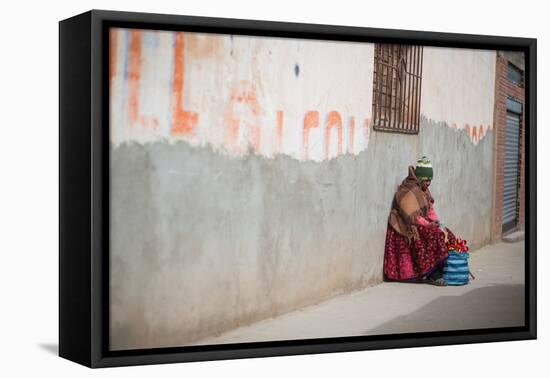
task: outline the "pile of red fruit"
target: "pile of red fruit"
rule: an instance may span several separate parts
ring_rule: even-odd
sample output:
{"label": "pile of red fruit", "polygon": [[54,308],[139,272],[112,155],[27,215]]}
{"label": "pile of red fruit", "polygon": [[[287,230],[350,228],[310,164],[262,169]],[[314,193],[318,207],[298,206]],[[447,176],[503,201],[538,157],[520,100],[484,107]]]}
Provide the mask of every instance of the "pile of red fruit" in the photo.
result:
{"label": "pile of red fruit", "polygon": [[449,251],[453,251],[459,253],[467,253],[469,250],[466,240],[465,240],[457,238],[452,242],[448,241],[447,246]]}

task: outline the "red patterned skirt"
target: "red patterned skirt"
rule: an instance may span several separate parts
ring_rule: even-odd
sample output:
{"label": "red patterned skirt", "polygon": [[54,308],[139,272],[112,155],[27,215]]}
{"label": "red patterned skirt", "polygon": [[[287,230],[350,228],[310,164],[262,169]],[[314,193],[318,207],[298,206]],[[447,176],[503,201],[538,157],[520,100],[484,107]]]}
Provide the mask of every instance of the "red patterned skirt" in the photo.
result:
{"label": "red patterned skirt", "polygon": [[[384,263],[384,276],[386,280],[404,281],[421,280],[441,266],[448,256],[448,249],[445,242],[445,234],[439,227],[430,225],[431,226],[417,226],[418,231],[420,238],[412,241],[410,245],[405,237],[398,233],[390,226],[388,226],[386,237]],[[449,239],[452,243],[455,237],[449,229],[447,229]]]}

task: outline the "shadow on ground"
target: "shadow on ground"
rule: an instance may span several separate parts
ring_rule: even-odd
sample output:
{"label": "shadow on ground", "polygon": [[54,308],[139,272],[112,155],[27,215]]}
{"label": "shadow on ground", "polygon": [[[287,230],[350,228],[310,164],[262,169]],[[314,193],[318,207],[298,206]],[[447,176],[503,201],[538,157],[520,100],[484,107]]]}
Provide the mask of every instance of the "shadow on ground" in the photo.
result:
{"label": "shadow on ground", "polygon": [[[394,318],[379,326],[365,331],[366,335],[415,332],[456,330],[521,326],[525,325],[524,303],[525,285],[498,285],[475,289],[460,295],[441,296],[412,313]],[[457,288],[446,287],[440,290],[452,290]]]}
{"label": "shadow on ground", "polygon": [[38,347],[42,349],[51,354],[58,355],[58,344],[54,343],[40,343],[42,344],[38,344]]}

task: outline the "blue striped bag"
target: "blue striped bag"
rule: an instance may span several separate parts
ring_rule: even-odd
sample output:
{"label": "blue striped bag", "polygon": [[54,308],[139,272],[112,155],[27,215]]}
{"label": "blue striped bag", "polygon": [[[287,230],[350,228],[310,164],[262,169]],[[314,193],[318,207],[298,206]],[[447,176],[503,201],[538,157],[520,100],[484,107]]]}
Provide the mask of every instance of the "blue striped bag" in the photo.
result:
{"label": "blue striped bag", "polygon": [[469,277],[470,273],[468,263],[469,253],[465,252],[459,253],[453,251],[449,251],[449,256],[446,260],[443,269],[443,277],[447,282],[448,285],[465,285],[469,283]]}

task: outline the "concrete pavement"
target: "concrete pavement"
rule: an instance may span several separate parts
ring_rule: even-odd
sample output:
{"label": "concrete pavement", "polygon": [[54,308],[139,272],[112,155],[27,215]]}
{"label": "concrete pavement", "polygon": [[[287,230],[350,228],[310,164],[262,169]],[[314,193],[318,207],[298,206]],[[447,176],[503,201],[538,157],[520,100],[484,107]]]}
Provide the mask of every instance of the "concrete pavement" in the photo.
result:
{"label": "concrete pavement", "polygon": [[268,319],[215,336],[201,340],[194,345],[334,337],[415,332],[519,326],[524,324],[524,241],[514,243],[500,243],[487,246],[471,253],[470,268],[476,277],[468,286],[454,287],[439,287],[423,284],[385,283],[346,295],[340,296],[319,304],[311,306],[274,318]]}

